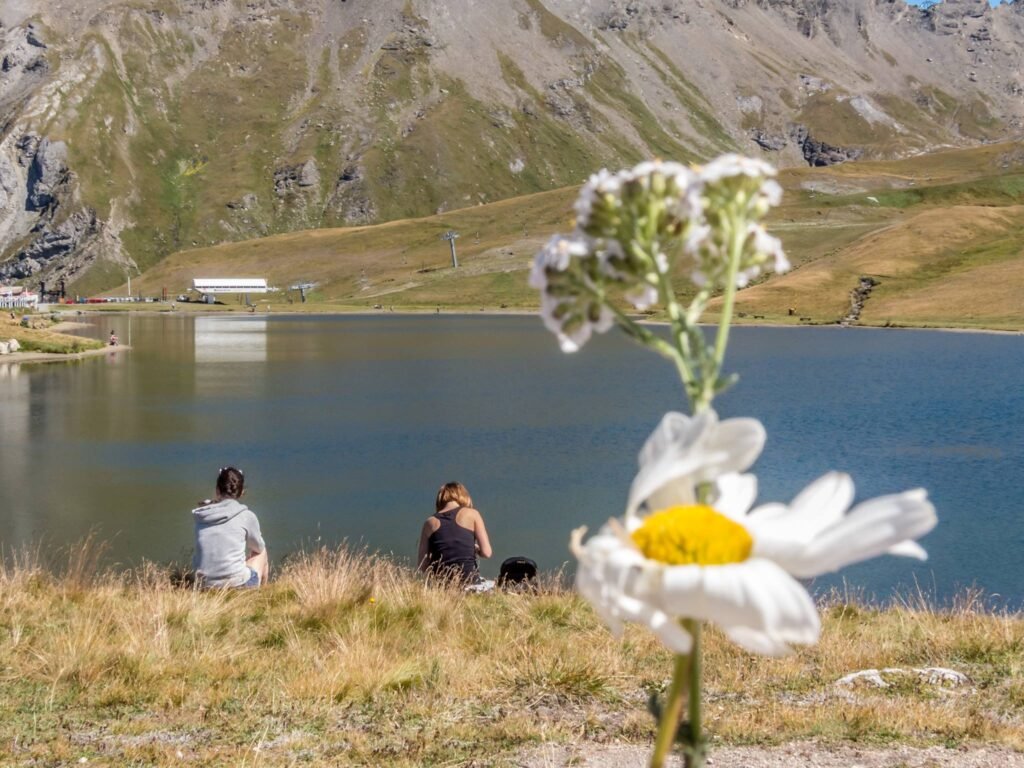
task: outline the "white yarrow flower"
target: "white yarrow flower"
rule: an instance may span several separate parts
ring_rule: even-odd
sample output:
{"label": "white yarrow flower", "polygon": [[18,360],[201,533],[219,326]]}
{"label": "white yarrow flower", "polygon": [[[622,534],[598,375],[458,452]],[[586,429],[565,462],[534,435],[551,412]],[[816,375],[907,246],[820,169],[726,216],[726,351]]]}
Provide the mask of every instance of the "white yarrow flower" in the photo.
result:
{"label": "white yarrow flower", "polygon": [[606,194],[617,194],[621,186],[621,176],[606,169],[602,169],[596,173],[592,174],[581,189],[574,206],[576,217],[576,223],[579,228],[585,228],[589,223],[595,199]]}
{"label": "white yarrow flower", "polygon": [[649,284],[640,284],[632,290],[625,294],[625,299],[631,303],[637,310],[644,311],[648,309],[656,303],[658,299],[658,292],[656,288]]}
{"label": "white yarrow flower", "polygon": [[[915,541],[937,524],[934,508],[922,489],[876,498],[852,507],[853,482],[845,473],[829,473],[812,483],[789,504],[771,504],[750,509],[756,496],[756,477],[741,473],[755,461],[764,443],[764,429],[754,418],[719,421],[712,410],[692,418],[676,413],[667,414],[640,452],[640,468],[631,488],[624,522],[612,521],[584,544],[582,528],[574,532],[572,546],[578,560],[577,587],[614,631],[627,621],[648,625],[668,647],[681,654],[690,651],[691,639],[679,623],[684,618],[717,623],[734,642],[752,652],[774,656],[789,652],[791,645],[816,643],[821,625],[813,600],[797,579],[813,577],[885,553],[924,558],[925,552]],[[708,504],[696,502],[700,486],[710,489]]]}
{"label": "white yarrow flower", "polygon": [[780,239],[768,234],[762,225],[752,225],[751,230],[754,240],[754,248],[758,256],[766,258],[771,261],[773,271],[778,274],[788,271],[791,265],[784,253]]}
{"label": "white yarrow flower", "polygon": [[[768,180],[762,184],[761,191],[769,205],[773,207],[778,206],[781,202],[783,190],[781,186],[775,180]],[[773,177],[775,172],[773,168],[771,174]]]}
{"label": "white yarrow flower", "polygon": [[[699,169],[699,179],[706,184],[713,184],[723,179],[741,175],[756,179],[761,178],[767,179],[775,176],[776,172],[773,166],[764,161],[735,154],[726,154],[719,157]],[[767,194],[781,196],[781,189],[772,181],[772,189],[762,189]]]}
{"label": "white yarrow flower", "polygon": [[572,257],[581,257],[587,255],[589,248],[586,238],[574,234],[568,237],[556,234],[552,236],[544,247],[535,257],[529,278],[529,286],[544,291],[548,285],[548,272],[565,272],[569,267]]}
{"label": "white yarrow flower", "polygon": [[542,320],[546,328],[556,335],[561,351],[565,353],[573,353],[579,350],[591,337],[593,333],[604,333],[614,325],[614,315],[607,307],[595,305],[591,302],[581,301],[576,295],[556,296],[542,292],[540,312]]}

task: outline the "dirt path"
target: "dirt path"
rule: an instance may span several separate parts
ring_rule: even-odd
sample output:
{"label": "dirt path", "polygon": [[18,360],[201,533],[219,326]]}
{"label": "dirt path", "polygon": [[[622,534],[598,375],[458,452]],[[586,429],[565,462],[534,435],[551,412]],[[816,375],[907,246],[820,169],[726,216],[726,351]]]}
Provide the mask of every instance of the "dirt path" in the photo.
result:
{"label": "dirt path", "polygon": [[[1024,768],[1024,754],[1004,747],[976,747],[957,749],[938,747],[919,748],[906,746],[893,746],[884,748],[822,745],[811,741],[774,747],[725,747],[714,749],[708,762],[709,768],[926,768]],[[561,768],[568,765],[577,768],[633,768],[646,765],[650,755],[650,748],[624,745],[585,745],[540,747],[523,753],[509,763],[520,768]],[[676,768],[682,767],[682,760],[674,758],[666,765]]]}

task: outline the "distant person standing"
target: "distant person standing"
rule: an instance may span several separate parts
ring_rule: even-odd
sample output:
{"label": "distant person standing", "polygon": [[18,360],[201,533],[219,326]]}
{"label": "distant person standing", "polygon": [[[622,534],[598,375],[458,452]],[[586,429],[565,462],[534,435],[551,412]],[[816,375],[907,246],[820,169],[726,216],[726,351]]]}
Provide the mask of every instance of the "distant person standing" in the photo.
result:
{"label": "distant person standing", "polygon": [[244,476],[241,470],[233,467],[225,467],[220,470],[216,483],[216,494],[214,500],[206,499],[192,512],[195,525],[195,548],[193,564],[199,586],[204,588],[257,587],[267,582],[269,571],[269,560],[257,517],[240,499],[244,494]]}
{"label": "distant person standing", "polygon": [[469,585],[479,579],[477,557],[489,558],[492,554],[491,544],[481,514],[472,505],[472,500],[465,486],[457,482],[448,482],[439,489],[435,502],[435,513],[424,522],[418,546],[418,566],[421,571]]}
{"label": "distant person standing", "polygon": [[119,343],[118,337],[113,330],[111,330],[108,342],[109,346],[117,346]]}

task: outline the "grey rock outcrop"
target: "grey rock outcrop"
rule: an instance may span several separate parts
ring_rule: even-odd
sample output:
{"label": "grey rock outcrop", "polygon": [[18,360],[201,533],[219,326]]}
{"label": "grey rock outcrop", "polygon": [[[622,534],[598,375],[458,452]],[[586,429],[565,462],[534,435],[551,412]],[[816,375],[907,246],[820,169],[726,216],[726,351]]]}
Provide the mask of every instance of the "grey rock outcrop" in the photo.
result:
{"label": "grey rock outcrop", "polygon": [[320,184],[320,175],[315,159],[311,158],[304,163],[296,165],[281,167],[274,171],[274,186],[275,194],[281,197],[294,192],[310,188],[318,188]]}
{"label": "grey rock outcrop", "polygon": [[0,278],[11,280],[22,280],[60,264],[83,246],[85,240],[99,232],[101,224],[92,209],[86,209],[74,213],[58,225],[43,232],[11,260],[0,265]]}
{"label": "grey rock outcrop", "polygon": [[839,325],[848,326],[858,321],[863,310],[865,304],[874,288],[879,285],[879,281],[869,276],[863,276],[859,278],[858,286],[850,291],[850,300],[851,304],[849,313],[839,321]]}
{"label": "grey rock outcrop", "polygon": [[597,28],[602,31],[623,32],[632,29],[645,33],[658,24],[674,21],[689,22],[689,16],[680,8],[680,3],[675,0],[664,0],[654,3],[631,0],[612,0],[607,10],[598,12],[595,19]]}
{"label": "grey rock outcrop", "polygon": [[640,14],[640,3],[633,0],[629,2],[623,3],[615,3],[609,11],[598,17],[598,29],[605,30],[623,31],[628,29],[633,20]]}
{"label": "grey rock outcrop", "polygon": [[33,133],[26,133],[19,138],[15,143],[15,147],[17,152],[18,163],[25,168],[31,165],[37,152],[41,137]]}
{"label": "grey rock outcrop", "polygon": [[737,96],[736,100],[737,106],[741,112],[754,114],[759,113],[764,109],[764,102],[762,98],[753,94],[752,96]]}
{"label": "grey rock outcrop", "polygon": [[256,194],[252,193],[245,193],[239,200],[229,201],[226,205],[229,209],[247,211],[255,208],[258,204],[258,198]]}
{"label": "grey rock outcrop", "polygon": [[328,202],[330,208],[339,215],[346,224],[364,224],[372,222],[377,214],[376,208],[367,193],[364,178],[364,170],[357,164],[353,162],[343,168],[335,184],[335,187]]}
{"label": "grey rock outcrop", "polygon": [[21,185],[21,181],[17,171],[12,162],[6,156],[0,156],[0,211],[5,211],[17,201]]}
{"label": "grey rock outcrop", "polygon": [[46,211],[55,204],[57,194],[61,187],[67,185],[70,178],[70,172],[67,163],[67,145],[61,141],[53,142],[43,137],[36,146],[28,174],[28,193],[26,201],[26,209],[32,211]]}
{"label": "grey rock outcrop", "polygon": [[29,23],[26,28],[26,42],[31,46],[38,48],[45,49],[48,47],[42,40],[38,29],[34,23]]}
{"label": "grey rock outcrop", "polygon": [[768,134],[764,129],[756,128],[751,131],[750,135],[752,140],[763,150],[776,152],[785,148],[789,144],[785,136]]}
{"label": "grey rock outcrop", "polygon": [[983,19],[990,10],[987,0],[945,0],[932,6],[927,10],[933,31],[941,35],[957,35],[975,26],[976,21]]}
{"label": "grey rock outcrop", "polygon": [[790,137],[794,143],[800,147],[803,157],[810,166],[819,167],[832,165],[859,158],[862,154],[862,150],[855,148],[844,148],[813,139],[804,125],[793,125],[790,129]]}
{"label": "grey rock outcrop", "polygon": [[31,24],[24,28],[18,27],[7,30],[0,28],[0,104],[19,97],[27,85],[29,87],[50,71],[50,67],[46,52],[47,46],[40,38],[38,30]]}

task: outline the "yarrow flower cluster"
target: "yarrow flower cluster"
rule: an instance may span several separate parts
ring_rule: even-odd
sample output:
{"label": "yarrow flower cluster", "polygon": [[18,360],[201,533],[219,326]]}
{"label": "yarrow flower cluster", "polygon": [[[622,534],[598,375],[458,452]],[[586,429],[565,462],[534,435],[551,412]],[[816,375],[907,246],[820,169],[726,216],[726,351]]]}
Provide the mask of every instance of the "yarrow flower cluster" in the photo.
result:
{"label": "yarrow flower cluster", "polygon": [[739,260],[734,269],[735,287],[742,288],[765,271],[786,272],[791,267],[779,240],[769,235],[759,222],[781,201],[782,189],[774,180],[775,170],[765,162],[736,155],[725,155],[697,170],[703,219],[691,232],[685,244],[685,250],[693,256],[696,266],[690,277],[699,286],[721,287],[728,280],[730,248],[739,243]]}
{"label": "yarrow flower cluster", "polygon": [[[637,310],[647,310],[667,294],[673,262],[683,252],[693,257],[692,279],[698,287],[713,290],[731,280],[740,288],[766,271],[784,272],[790,267],[779,240],[769,235],[758,222],[780,201],[781,189],[772,179],[776,172],[766,163],[728,154],[702,168],[690,168],[679,163],[652,161],[615,173],[602,169],[584,184],[575,203],[576,230],[568,236],[555,236],[536,257],[529,284],[542,292],[542,314],[548,327],[559,336],[565,351],[575,351],[593,334],[610,328],[610,315],[593,310],[593,304],[620,296]],[[725,197],[740,203],[727,209],[719,205]],[[730,261],[728,248],[738,242],[736,258]]]}
{"label": "yarrow flower cluster", "polygon": [[[597,306],[620,296],[638,310],[646,310],[657,302],[670,266],[669,250],[674,247],[697,214],[698,199],[692,170],[678,163],[649,162],[614,174],[604,169],[590,177],[575,202],[576,230],[568,236],[555,235],[535,258],[529,284],[541,291],[542,316],[548,328],[558,335],[564,351],[575,351],[595,333],[605,332],[613,322],[610,311],[598,311]],[[637,227],[642,225],[644,238],[638,237]]]}
{"label": "yarrow flower cluster", "polygon": [[[832,471],[812,483],[789,504],[755,504],[758,479],[747,471],[762,452],[766,431],[757,419],[718,419],[711,403],[736,377],[721,374],[737,291],[768,271],[785,272],[790,266],[779,240],[767,233],[762,221],[782,197],[772,166],[758,160],[727,154],[700,168],[653,161],[615,174],[603,169],[586,181],[575,204],[576,228],[570,236],[554,236],[535,258],[529,284],[541,291],[541,316],[567,353],[576,351],[593,335],[616,325],[675,364],[695,414],[667,413],[643,447],[623,516],[612,520],[586,541],[583,527],[574,531],[570,547],[578,560],[576,587],[614,631],[628,621],[647,625],[677,656],[672,683],[659,710],[659,731],[650,765],[660,768],[676,740],[682,741],[686,768],[703,767],[707,744],[701,733],[701,623],[716,622],[730,639],[754,654],[782,655],[794,645],[816,643],[821,627],[814,601],[800,581],[885,553],[924,559],[926,553],[916,541],[937,525],[936,513],[924,490],[918,489],[853,504],[854,488],[850,476]],[[641,310],[663,303],[668,321],[668,338],[655,334],[622,311],[623,301]],[[697,324],[716,291],[721,293],[720,319],[711,345]],[[697,288],[687,308],[680,306],[671,280],[676,272],[686,272]],[[689,720],[681,727],[683,698],[688,700]]]}
{"label": "yarrow flower cluster", "polygon": [[574,352],[588,340],[593,332],[603,333],[613,325],[613,315],[604,301],[605,271],[602,267],[601,255],[586,238],[578,235],[570,237],[554,235],[536,257],[530,277],[530,286],[541,290],[541,314],[547,328],[556,334],[563,352]]}

